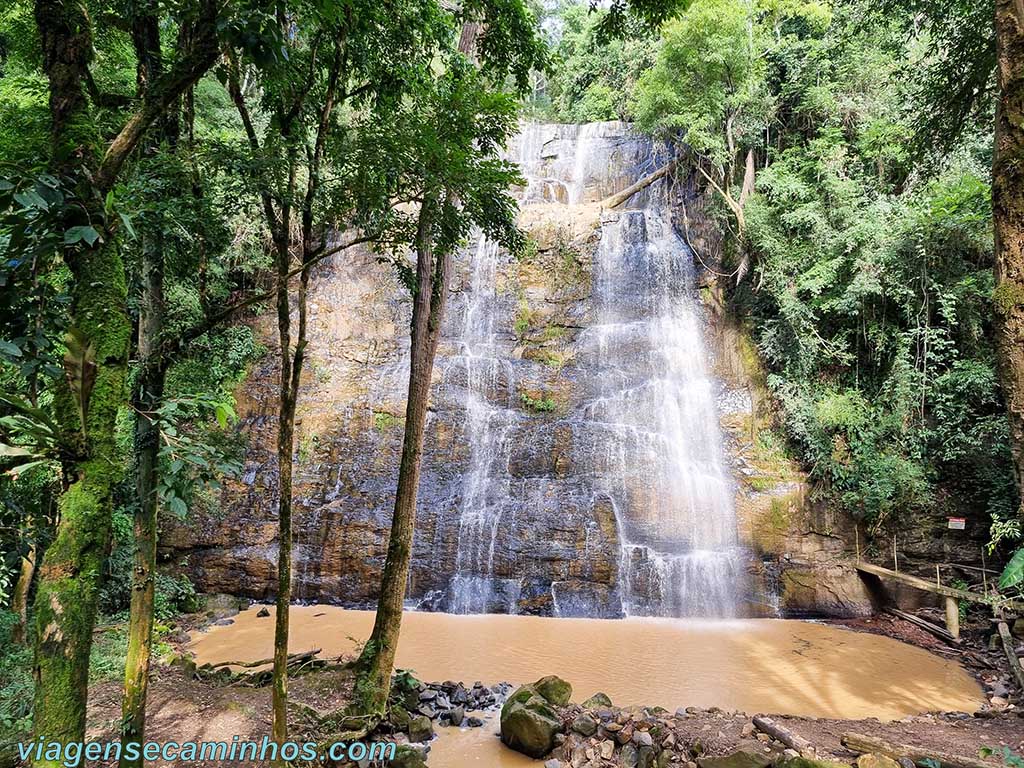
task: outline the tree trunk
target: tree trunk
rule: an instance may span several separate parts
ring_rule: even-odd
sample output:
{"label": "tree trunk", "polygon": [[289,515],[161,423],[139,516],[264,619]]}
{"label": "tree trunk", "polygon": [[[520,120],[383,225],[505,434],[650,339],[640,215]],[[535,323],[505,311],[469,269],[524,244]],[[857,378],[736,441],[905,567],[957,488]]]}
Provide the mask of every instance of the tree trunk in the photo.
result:
{"label": "tree trunk", "polygon": [[[997,70],[999,97],[997,106],[993,171],[993,206],[995,237],[995,271],[997,284],[994,295],[996,312],[996,335],[1001,377],[1009,414],[1011,447],[1018,490],[1024,491],[1024,0],[996,0]],[[1024,502],[1019,513],[1024,520]]]}
{"label": "tree trunk", "polygon": [[[138,334],[139,380],[132,395],[132,404],[135,410],[136,496],[133,530],[136,547],[133,566],[128,645],[126,654],[121,729],[122,747],[130,743],[141,745],[144,735],[155,604],[158,499],[157,495],[160,442],[159,427],[154,421],[154,413],[162,404],[166,367],[159,355],[163,331],[164,307],[163,287],[164,253],[163,237],[158,225],[157,231],[143,244],[141,256],[141,279],[142,289]],[[163,71],[158,20],[150,13],[138,13],[132,24],[132,34],[137,60],[137,91],[143,99]],[[174,148],[177,137],[177,114],[172,112],[163,116],[150,142],[152,150],[158,148],[161,136]],[[144,764],[140,753],[132,759],[122,753],[120,768],[139,768]]]}
{"label": "tree trunk", "polygon": [[[81,332],[92,359],[83,362],[93,383],[87,404],[82,402],[83,420],[69,386],[59,394],[58,409],[67,432],[79,443],[72,482],[59,501],[59,522],[54,540],[41,561],[34,610],[36,645],[34,668],[36,687],[33,715],[34,735],[47,741],[80,742],[84,739],[89,660],[98,596],[110,538],[112,494],[121,477],[120,458],[114,438],[118,408],[123,401],[126,360],[131,328],[126,311],[127,295],[123,265],[117,249],[104,238],[89,248],[69,248],[65,256],[72,275],[71,326]],[[83,83],[92,51],[88,20],[79,5],[58,0],[36,0],[35,13],[50,90],[53,169],[67,176],[95,162],[96,138],[87,113]],[[94,192],[83,184],[80,191],[83,204],[94,203]],[[70,220],[84,212],[71,211],[66,226],[85,222]],[[59,765],[59,761],[35,760],[37,766]],[[103,222],[101,211],[94,221]]]}
{"label": "tree trunk", "polygon": [[[125,683],[122,707],[121,746],[131,743],[141,744],[144,735],[154,613],[158,502],[157,494],[160,435],[152,414],[162,403],[165,378],[165,367],[162,360],[153,358],[158,354],[163,330],[163,246],[159,234],[153,247],[144,248],[142,260],[142,300],[140,310],[138,352],[141,364],[140,378],[132,398],[137,413],[135,430],[137,507],[134,518],[135,551],[131,594],[129,636],[125,667]],[[132,760],[122,754],[119,765],[123,768],[137,768],[144,763],[140,753]]]}
{"label": "tree trunk", "polygon": [[417,257],[417,281],[414,299],[411,335],[411,359],[404,438],[392,524],[373,631],[357,663],[356,702],[365,714],[378,713],[384,709],[390,689],[390,679],[396,653],[411,558],[424,431],[428,405],[430,383],[448,286],[448,258],[446,254],[434,256],[431,233],[434,202],[429,197],[420,210],[416,243]]}
{"label": "tree trunk", "polygon": [[12,629],[12,641],[19,644],[24,644],[26,640],[28,598],[35,569],[36,545],[32,544],[28,552],[22,559],[18,577],[11,599],[11,611],[17,616],[17,621]]}
{"label": "tree trunk", "polygon": [[[101,150],[99,135],[89,114],[84,90],[92,54],[91,26],[82,4],[68,0],[36,0],[34,11],[49,88],[53,171],[64,178],[77,180],[77,206],[69,207],[64,227],[90,223],[101,235],[92,247],[68,247],[64,256],[72,276],[70,326],[81,336],[86,352],[77,363],[91,387],[88,394],[67,387],[58,395],[57,408],[76,456],[72,462],[74,479],[59,499],[57,532],[41,561],[34,607],[36,642],[34,670],[36,686],[33,714],[34,736],[45,741],[78,742],[84,741],[89,659],[98,598],[110,539],[112,496],[122,477],[121,458],[115,439],[117,413],[123,402],[131,324],[127,315],[127,294],[123,262],[110,232],[105,230],[104,200],[126,158],[134,151],[145,131],[213,64],[217,54],[217,2],[202,0],[193,44],[179,55],[174,67],[146,96],[98,161]],[[35,760],[38,766],[59,765],[59,761]]]}
{"label": "tree trunk", "polygon": [[[293,368],[291,351],[290,300],[288,287],[289,257],[289,243],[288,226],[290,219],[287,213],[282,216],[283,226],[277,237],[277,306],[280,359],[278,442],[277,449],[279,483],[278,498],[279,532],[278,583],[276,599],[272,705],[273,716],[272,737],[280,746],[287,740],[287,672],[292,549],[291,534],[292,488],[295,403],[291,397]],[[276,761],[280,766],[284,761]]]}
{"label": "tree trunk", "polygon": [[[94,351],[95,378],[87,408],[82,456],[75,464],[76,480],[61,497],[56,538],[48,548],[41,564],[35,604],[36,647],[35,672],[34,735],[47,741],[80,742],[84,737],[89,659],[99,591],[102,584],[104,562],[109,548],[113,491],[122,477],[121,458],[115,438],[117,412],[123,401],[127,351],[131,328],[125,309],[127,297],[123,266],[116,248],[103,242],[69,258],[75,286],[72,302],[72,324],[82,332]],[[78,423],[78,413],[70,390],[61,394],[65,424]],[[40,760],[35,765],[56,765],[60,762]]]}

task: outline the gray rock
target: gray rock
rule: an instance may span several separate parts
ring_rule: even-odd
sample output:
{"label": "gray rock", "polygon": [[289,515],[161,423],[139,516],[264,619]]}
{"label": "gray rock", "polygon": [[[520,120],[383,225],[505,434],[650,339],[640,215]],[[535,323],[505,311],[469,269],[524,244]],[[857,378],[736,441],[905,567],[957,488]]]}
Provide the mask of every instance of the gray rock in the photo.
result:
{"label": "gray rock", "polygon": [[575,718],[572,724],[572,730],[586,737],[592,736],[597,730],[597,723],[592,717],[585,713],[582,713]]}
{"label": "gray rock", "polygon": [[631,744],[627,744],[621,749],[619,764],[623,768],[637,768],[639,761],[639,753],[635,747]]}
{"label": "gray rock", "polygon": [[544,768],[562,768],[563,764],[560,760],[554,758],[547,760],[544,764]]}
{"label": "gray rock", "polygon": [[601,692],[598,692],[583,702],[582,706],[587,709],[595,709],[605,707],[612,707],[612,700],[605,694]]}
{"label": "gray rock", "polygon": [[388,763],[391,768],[427,768],[423,753],[419,750],[405,745],[397,747],[394,759]]}
{"label": "gray rock", "polygon": [[461,706],[457,706],[452,709],[449,714],[449,720],[453,726],[459,727],[463,723],[465,716],[464,708]]}
{"label": "gray rock", "polygon": [[417,742],[423,742],[428,741],[434,736],[433,725],[431,719],[422,715],[412,719],[408,727],[408,732],[410,741]]}
{"label": "gray rock", "polygon": [[648,747],[653,745],[653,739],[650,733],[646,731],[638,731],[633,732],[632,739],[633,743],[634,743],[641,747]]}

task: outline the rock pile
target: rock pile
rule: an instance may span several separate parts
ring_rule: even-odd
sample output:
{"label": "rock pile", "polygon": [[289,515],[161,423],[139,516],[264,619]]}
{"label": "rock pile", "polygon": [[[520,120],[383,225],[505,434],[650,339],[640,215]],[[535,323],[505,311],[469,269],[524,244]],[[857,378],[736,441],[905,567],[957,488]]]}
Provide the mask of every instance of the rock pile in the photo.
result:
{"label": "rock pile", "polygon": [[[557,677],[548,677],[516,690],[505,703],[501,717],[501,737],[504,744],[533,758],[547,758],[543,768],[664,768],[669,765],[690,768],[849,768],[848,764],[818,759],[812,747],[800,752],[759,729],[754,721],[763,720],[770,731],[774,724],[767,718],[750,719],[746,714],[691,707],[671,713],[661,708],[615,707],[605,694],[596,694],[580,705],[569,703],[571,686]],[[892,759],[878,755],[862,755],[857,768],[900,768]],[[794,744],[793,734],[782,727],[780,737]]]}

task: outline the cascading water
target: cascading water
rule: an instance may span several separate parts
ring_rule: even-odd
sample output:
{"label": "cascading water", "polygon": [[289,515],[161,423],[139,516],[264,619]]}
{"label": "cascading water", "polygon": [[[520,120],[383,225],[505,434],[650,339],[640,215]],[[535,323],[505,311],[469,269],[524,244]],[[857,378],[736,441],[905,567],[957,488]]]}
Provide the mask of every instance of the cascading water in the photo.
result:
{"label": "cascading water", "polygon": [[600,396],[584,407],[585,418],[605,435],[596,486],[613,500],[619,524],[622,555],[619,575],[625,613],[684,616],[727,616],[735,614],[742,563],[736,540],[731,484],[724,466],[713,384],[707,372],[698,308],[694,296],[692,255],[674,232],[666,206],[653,195],[644,207],[626,210],[604,222],[595,268],[595,293],[599,322],[584,332],[599,385]]}
{"label": "cascading water", "polygon": [[480,234],[470,265],[471,275],[470,296],[456,363],[465,366],[466,386],[466,432],[469,438],[470,464],[464,479],[455,573],[450,586],[449,610],[456,613],[513,612],[518,595],[518,583],[513,579],[497,580],[493,574],[497,531],[511,493],[511,480],[507,472],[509,451],[507,443],[518,416],[509,406],[508,398],[514,390],[514,376],[507,344],[503,345],[496,329],[498,246]]}
{"label": "cascading water", "polygon": [[[735,616],[744,573],[742,552],[737,545],[731,483],[724,463],[713,382],[708,372],[691,253],[673,229],[664,181],[636,195],[619,210],[602,214],[600,239],[593,265],[590,323],[580,332],[578,364],[584,391],[579,403],[559,419],[575,435],[573,465],[580,469],[575,481],[595,505],[604,503],[613,510],[619,550],[616,599],[626,615]],[[497,324],[503,306],[496,289],[501,253],[481,237],[471,258],[471,287],[454,365],[464,365],[466,428],[471,460],[462,487],[456,569],[449,588],[448,609],[454,612],[514,611],[521,583],[509,573],[496,574],[496,549],[509,514],[525,503],[545,504],[555,481],[549,478],[532,483],[512,477],[508,463],[528,415],[514,407],[517,395],[510,333]],[[517,160],[528,183],[519,195],[523,204],[586,205],[623,188],[666,161],[652,141],[631,135],[623,124],[599,123],[582,126],[524,126],[509,155]],[[553,581],[550,591],[556,615],[598,614],[594,607]]]}

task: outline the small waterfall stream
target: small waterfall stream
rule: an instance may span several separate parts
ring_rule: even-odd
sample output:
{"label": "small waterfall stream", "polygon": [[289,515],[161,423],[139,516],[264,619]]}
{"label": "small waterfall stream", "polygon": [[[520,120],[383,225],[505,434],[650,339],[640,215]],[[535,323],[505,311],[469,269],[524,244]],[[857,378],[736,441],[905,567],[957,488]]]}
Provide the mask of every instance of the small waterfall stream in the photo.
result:
{"label": "small waterfall stream", "polygon": [[[743,553],[737,544],[732,484],[725,463],[715,401],[716,387],[709,373],[691,252],[673,229],[665,182],[658,182],[616,211],[602,213],[599,244],[593,262],[590,323],[578,334],[578,375],[584,382],[581,402],[559,420],[573,431],[577,479],[593,503],[611,506],[620,553],[616,589],[620,615],[734,616],[743,584]],[[514,612],[520,589],[519,580],[495,573],[495,553],[503,526],[511,525],[510,515],[522,503],[542,503],[551,480],[529,487],[509,472],[510,457],[528,414],[518,408],[510,329],[498,326],[503,308],[496,287],[503,254],[481,236],[470,259],[471,285],[460,341],[459,363],[465,366],[465,423],[470,459],[461,496],[456,572],[451,581],[448,609],[454,613]],[[598,123],[581,126],[525,125],[509,154],[519,163],[527,182],[520,196],[523,204],[581,205],[595,202],[659,167],[665,159],[651,140],[631,135],[621,123]],[[550,585],[555,615],[600,615],[585,597],[563,593],[557,580]],[[584,531],[589,545],[592,523]]]}

